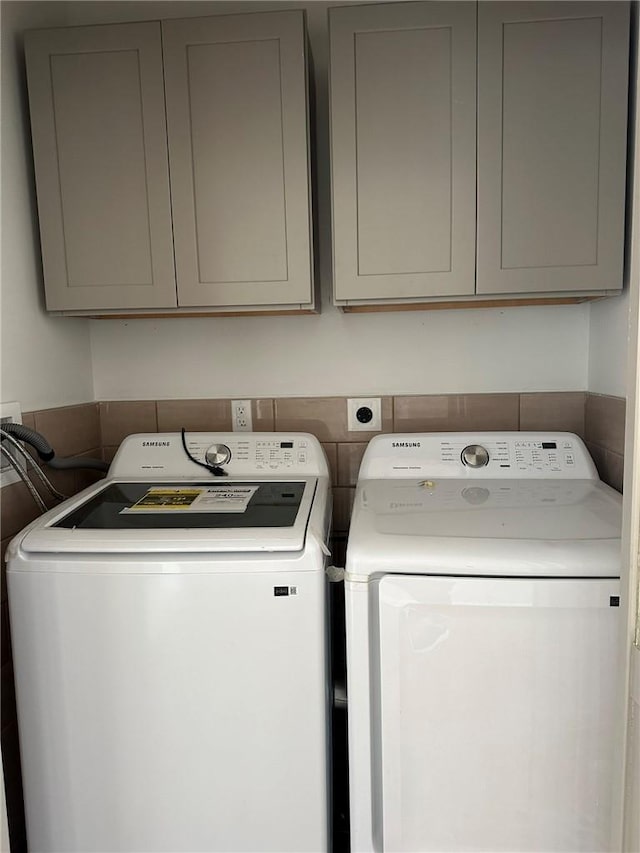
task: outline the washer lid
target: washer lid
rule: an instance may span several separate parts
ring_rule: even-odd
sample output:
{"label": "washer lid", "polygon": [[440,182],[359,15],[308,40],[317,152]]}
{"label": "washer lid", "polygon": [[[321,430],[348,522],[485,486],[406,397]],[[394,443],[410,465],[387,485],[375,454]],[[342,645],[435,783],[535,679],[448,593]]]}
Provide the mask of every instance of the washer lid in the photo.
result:
{"label": "washer lid", "polygon": [[308,521],[317,482],[316,478],[299,477],[294,480],[226,480],[199,482],[110,482],[79,501],[72,499],[45,516],[26,533],[22,543],[25,553],[70,552],[224,552],[299,551],[303,549]]}
{"label": "washer lid", "polygon": [[579,576],[618,576],[620,571],[621,496],[597,480],[485,480],[475,483],[464,480],[373,480],[361,482],[356,493],[347,558],[347,573],[352,576],[383,571],[438,573],[453,571],[471,574]]}

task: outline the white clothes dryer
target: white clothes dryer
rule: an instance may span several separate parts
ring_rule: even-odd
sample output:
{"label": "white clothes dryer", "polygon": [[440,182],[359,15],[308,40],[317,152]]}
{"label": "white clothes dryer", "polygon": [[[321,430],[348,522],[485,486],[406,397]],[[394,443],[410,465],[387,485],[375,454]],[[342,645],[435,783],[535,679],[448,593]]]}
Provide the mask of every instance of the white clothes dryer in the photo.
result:
{"label": "white clothes dryer", "polygon": [[316,851],[328,849],[329,726],[325,565],[331,513],[328,467],[321,446],[313,436],[300,434],[138,434],[123,441],[107,478],[39,518],[14,539],[8,550],[8,584],[28,838],[31,850],[91,852],[174,851]]}
{"label": "white clothes dryer", "polygon": [[620,582],[621,495],[601,482],[583,443],[574,434],[522,433],[385,435],[371,440],[361,464],[346,557],[346,614],[351,835],[353,851],[510,851],[604,851],[610,849]]}

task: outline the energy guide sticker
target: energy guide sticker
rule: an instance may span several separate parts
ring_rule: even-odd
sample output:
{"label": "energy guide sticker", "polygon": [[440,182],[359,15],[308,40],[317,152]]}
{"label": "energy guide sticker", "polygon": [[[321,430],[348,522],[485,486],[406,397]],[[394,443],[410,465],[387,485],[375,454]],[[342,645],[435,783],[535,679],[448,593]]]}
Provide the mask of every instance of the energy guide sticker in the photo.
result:
{"label": "energy guide sticker", "polygon": [[148,490],[143,497],[130,507],[123,509],[121,513],[166,513],[170,512],[183,513],[193,512],[202,513],[216,513],[225,512],[234,513],[245,512],[252,497],[259,486],[211,486],[202,488],[188,487],[155,487]]}

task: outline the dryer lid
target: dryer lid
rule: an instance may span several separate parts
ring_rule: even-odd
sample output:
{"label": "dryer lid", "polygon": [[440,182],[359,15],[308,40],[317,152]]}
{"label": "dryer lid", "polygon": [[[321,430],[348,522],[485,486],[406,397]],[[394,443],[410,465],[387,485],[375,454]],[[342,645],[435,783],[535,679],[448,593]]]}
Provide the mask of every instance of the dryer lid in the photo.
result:
{"label": "dryer lid", "polygon": [[600,482],[592,480],[484,480],[472,483],[467,480],[363,480],[357,490],[351,527],[347,564],[348,574],[369,574],[381,571],[381,566],[410,566],[392,570],[418,572],[462,571],[469,574],[540,574],[576,576],[617,576],[620,571],[621,496]]}
{"label": "dryer lid", "polygon": [[23,550],[28,553],[63,552],[159,552],[163,551],[208,552],[299,551],[304,547],[306,531],[317,482],[316,478],[299,477],[294,480],[235,480],[180,482],[110,482],[79,501],[67,502],[28,531],[22,543]]}

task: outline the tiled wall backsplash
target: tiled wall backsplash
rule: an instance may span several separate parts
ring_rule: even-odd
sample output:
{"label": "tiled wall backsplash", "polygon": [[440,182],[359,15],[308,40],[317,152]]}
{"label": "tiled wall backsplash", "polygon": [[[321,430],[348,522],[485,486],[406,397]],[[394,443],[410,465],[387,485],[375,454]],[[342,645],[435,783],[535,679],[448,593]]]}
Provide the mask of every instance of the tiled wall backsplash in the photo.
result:
{"label": "tiled wall backsplash", "polygon": [[[625,404],[622,398],[579,392],[410,396],[382,398],[382,432],[415,432],[469,430],[562,430],[576,433],[585,440],[603,480],[617,489],[622,490]],[[60,456],[85,455],[111,460],[124,437],[137,432],[178,431],[181,427],[193,431],[231,431],[231,400],[163,400],[159,401],[119,401],[94,403],[33,412],[23,415],[24,423],[42,433]],[[367,442],[376,433],[348,432],[346,399],[337,397],[311,398],[256,399],[252,401],[253,428],[257,431],[309,432],[317,436],[327,453],[333,481],[334,505],[333,562],[342,566],[359,465]],[[0,490],[2,581],[2,747],[13,850],[26,850],[22,808],[15,705],[9,634],[4,553],[9,540],[39,513],[24,485],[18,482]],[[70,496],[100,476],[92,471],[50,471],[46,472],[58,490]]]}

